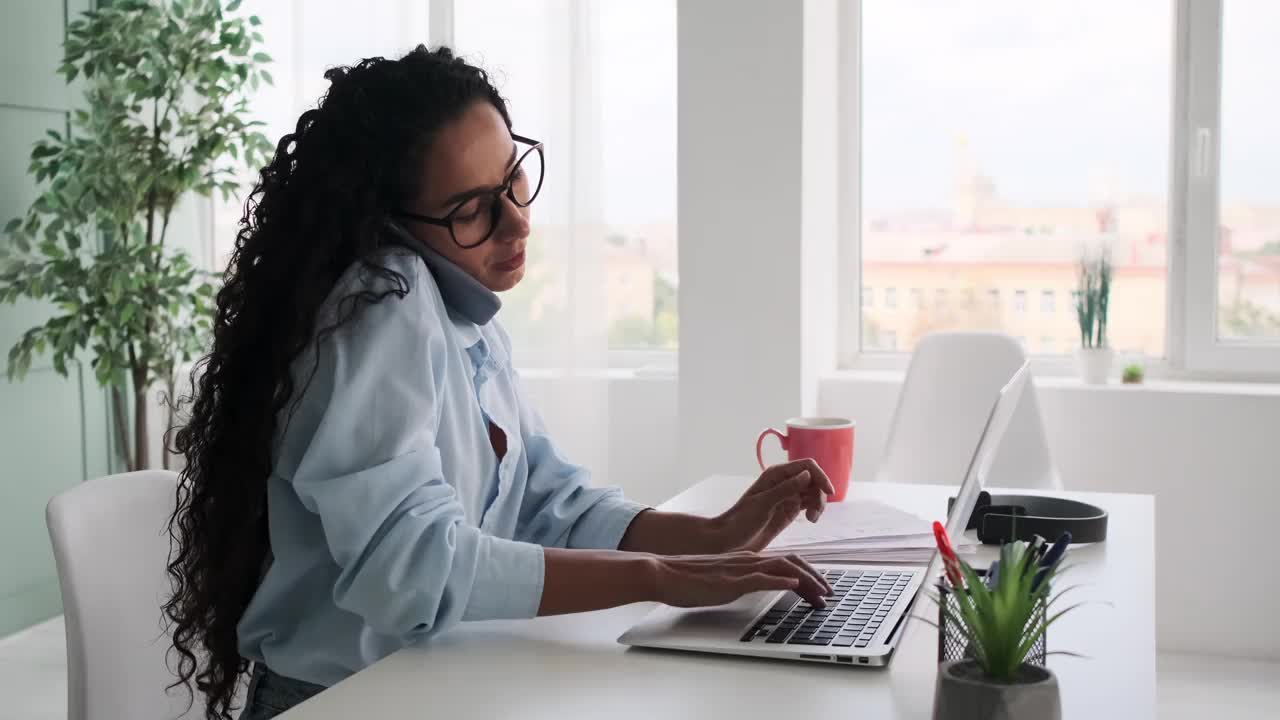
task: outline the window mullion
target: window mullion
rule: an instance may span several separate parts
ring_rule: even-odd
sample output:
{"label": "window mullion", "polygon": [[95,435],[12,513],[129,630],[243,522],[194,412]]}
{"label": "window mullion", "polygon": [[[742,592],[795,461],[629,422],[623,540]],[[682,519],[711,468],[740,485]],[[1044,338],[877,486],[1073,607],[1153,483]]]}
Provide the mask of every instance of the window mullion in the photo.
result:
{"label": "window mullion", "polygon": [[428,4],[428,43],[433,48],[444,46],[453,47],[455,35],[455,0],[426,0]]}

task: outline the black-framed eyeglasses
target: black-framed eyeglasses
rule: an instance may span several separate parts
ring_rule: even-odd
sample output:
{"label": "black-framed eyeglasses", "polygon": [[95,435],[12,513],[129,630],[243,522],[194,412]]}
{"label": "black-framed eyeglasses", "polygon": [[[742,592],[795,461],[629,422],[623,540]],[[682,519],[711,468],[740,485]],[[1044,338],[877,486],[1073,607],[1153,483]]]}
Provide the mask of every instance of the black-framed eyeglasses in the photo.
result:
{"label": "black-framed eyeglasses", "polygon": [[478,190],[458,201],[457,205],[441,219],[401,210],[396,212],[397,216],[429,224],[447,228],[456,244],[465,249],[477,247],[489,239],[498,225],[502,210],[500,198],[504,195],[519,207],[528,207],[536,198],[541,188],[544,175],[544,163],[543,146],[541,142],[513,134],[512,138],[517,142],[530,146],[519,157],[502,184],[496,188]]}

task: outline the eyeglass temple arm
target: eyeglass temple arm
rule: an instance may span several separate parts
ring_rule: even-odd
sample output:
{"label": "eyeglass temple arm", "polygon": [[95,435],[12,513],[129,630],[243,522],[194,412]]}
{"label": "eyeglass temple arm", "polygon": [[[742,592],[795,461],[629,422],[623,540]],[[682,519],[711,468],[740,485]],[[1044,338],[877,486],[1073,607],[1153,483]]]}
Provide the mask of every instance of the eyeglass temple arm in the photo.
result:
{"label": "eyeglass temple arm", "polygon": [[451,228],[451,222],[447,220],[430,217],[406,211],[400,211],[395,213],[398,216],[409,218],[421,222],[433,225],[447,228]]}

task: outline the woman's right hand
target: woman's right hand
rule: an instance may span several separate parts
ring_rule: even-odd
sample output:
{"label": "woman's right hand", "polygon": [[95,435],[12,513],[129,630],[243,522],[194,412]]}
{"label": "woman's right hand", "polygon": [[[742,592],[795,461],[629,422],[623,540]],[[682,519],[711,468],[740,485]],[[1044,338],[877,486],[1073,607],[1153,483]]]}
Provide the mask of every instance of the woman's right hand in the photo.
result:
{"label": "woman's right hand", "polygon": [[655,601],[678,607],[703,607],[729,603],[746,594],[759,591],[791,590],[816,607],[821,608],[832,589],[819,572],[797,555],[766,557],[752,551],[717,555],[677,556],[652,556]]}

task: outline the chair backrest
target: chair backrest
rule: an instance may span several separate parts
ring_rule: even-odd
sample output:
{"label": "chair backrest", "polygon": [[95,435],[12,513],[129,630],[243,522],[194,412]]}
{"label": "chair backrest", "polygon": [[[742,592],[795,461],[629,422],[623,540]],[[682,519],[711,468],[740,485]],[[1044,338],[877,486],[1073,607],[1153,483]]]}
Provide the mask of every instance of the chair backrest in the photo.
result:
{"label": "chair backrest", "polygon": [[166,719],[197,716],[202,704],[198,696],[191,712],[187,714],[189,698],[183,687],[167,692],[165,688],[175,680],[165,660],[171,639],[163,627],[161,606],[170,593],[166,570],[170,544],[165,526],[175,504],[176,473],[152,470],[116,475],[87,481],[51,499],[46,515],[60,581],[67,637],[68,720]]}
{"label": "chair backrest", "polygon": [[[1025,354],[1014,338],[998,333],[974,332],[943,332],[928,335],[919,341],[910,361],[876,480],[905,483],[960,484],[984,423],[999,392],[1025,360]],[[997,487],[1060,489],[1062,485],[1050,457],[1034,387],[1030,384],[1023,393],[1022,400],[1007,431],[985,485]]]}

